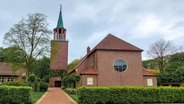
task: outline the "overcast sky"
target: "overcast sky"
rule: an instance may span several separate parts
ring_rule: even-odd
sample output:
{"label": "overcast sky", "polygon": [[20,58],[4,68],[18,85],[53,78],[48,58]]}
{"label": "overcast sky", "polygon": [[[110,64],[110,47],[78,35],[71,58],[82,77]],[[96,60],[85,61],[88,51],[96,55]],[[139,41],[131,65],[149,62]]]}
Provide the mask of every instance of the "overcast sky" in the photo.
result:
{"label": "overcast sky", "polygon": [[64,5],[62,10],[64,26],[67,30],[67,38],[69,41],[69,62],[77,58],[80,58],[86,54],[86,47],[89,46],[92,48],[98,43],[109,33],[110,33],[140,48],[146,51],[142,52],[143,59],[147,59],[146,50],[148,50],[149,45],[160,39],[170,40],[174,41],[176,45],[184,45],[184,0],[1,0],[0,3],[0,47],[6,47],[3,43],[3,36],[12,26],[20,21],[22,17],[26,17],[28,13],[37,13],[37,12],[45,14],[49,23],[49,29],[54,29],[56,26],[59,13],[59,4]]}

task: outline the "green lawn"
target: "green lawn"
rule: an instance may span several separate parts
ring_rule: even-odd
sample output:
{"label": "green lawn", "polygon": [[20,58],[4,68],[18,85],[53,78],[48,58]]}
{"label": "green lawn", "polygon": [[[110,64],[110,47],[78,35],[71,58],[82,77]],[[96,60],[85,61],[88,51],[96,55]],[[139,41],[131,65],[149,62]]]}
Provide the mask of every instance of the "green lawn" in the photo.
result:
{"label": "green lawn", "polygon": [[75,94],[69,94],[69,95],[74,101],[78,102],[78,96]]}
{"label": "green lawn", "polygon": [[45,92],[33,92],[32,95],[32,99],[31,97],[32,104],[35,104],[38,99],[40,99]]}

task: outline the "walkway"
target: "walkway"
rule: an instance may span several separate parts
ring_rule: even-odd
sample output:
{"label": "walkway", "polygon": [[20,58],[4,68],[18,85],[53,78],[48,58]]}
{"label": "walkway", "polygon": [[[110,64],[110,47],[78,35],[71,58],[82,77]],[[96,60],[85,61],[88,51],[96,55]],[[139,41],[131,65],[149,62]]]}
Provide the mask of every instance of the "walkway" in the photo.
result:
{"label": "walkway", "polygon": [[49,88],[47,92],[41,97],[42,98],[38,100],[36,104],[77,104],[74,100],[69,97],[61,88]]}

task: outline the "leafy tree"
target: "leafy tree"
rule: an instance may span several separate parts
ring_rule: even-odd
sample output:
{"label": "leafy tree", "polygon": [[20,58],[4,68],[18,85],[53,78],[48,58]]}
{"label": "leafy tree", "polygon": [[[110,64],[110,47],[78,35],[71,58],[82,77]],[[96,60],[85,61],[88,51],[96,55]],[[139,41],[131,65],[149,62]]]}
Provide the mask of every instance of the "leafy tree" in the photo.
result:
{"label": "leafy tree", "polygon": [[4,62],[5,57],[4,54],[4,50],[1,46],[0,49],[0,62]]}
{"label": "leafy tree", "polygon": [[62,80],[65,87],[71,87],[69,88],[74,87],[75,84],[80,81],[81,78],[80,75],[74,74],[70,75],[67,75],[63,77],[63,80]]}
{"label": "leafy tree", "polygon": [[80,59],[76,59],[74,60],[70,63],[68,65],[68,69],[74,69],[75,66],[79,63]]}
{"label": "leafy tree", "polygon": [[168,56],[170,57],[168,61],[166,66],[165,67],[165,72],[163,72],[159,74],[158,75],[158,83],[180,83],[184,82],[184,54],[182,51],[181,53],[177,53],[173,55]]}
{"label": "leafy tree", "polygon": [[21,53],[23,53],[24,60],[25,66],[27,70],[28,76],[31,71],[31,66],[34,61],[41,55],[42,55],[46,54],[49,48],[49,34],[51,34],[51,30],[48,29],[48,23],[44,14],[38,13],[34,13],[36,14],[28,14],[28,18],[22,18],[17,24],[13,25],[7,33],[5,33],[4,38],[4,42],[9,45],[17,47]]}
{"label": "leafy tree", "polygon": [[24,57],[24,55],[20,50],[18,47],[14,46],[6,48],[3,49],[3,48],[0,49],[1,59],[0,57],[1,62],[14,63],[20,63],[18,64],[25,62],[23,61],[24,59],[23,55]]}
{"label": "leafy tree", "polygon": [[181,66],[183,67],[178,67],[180,68],[176,69],[173,71],[166,72],[158,74],[158,83],[179,83],[184,82],[184,66]]}
{"label": "leafy tree", "polygon": [[150,59],[152,60],[147,60],[143,61],[143,66],[144,68],[153,69],[158,69],[158,66],[155,60],[156,59]]}
{"label": "leafy tree", "polygon": [[148,51],[147,52],[147,53],[150,57],[155,58],[158,65],[158,67],[162,73],[164,70],[164,68],[167,63],[168,59],[168,57],[166,57],[166,56],[174,54],[182,50],[181,49],[181,48],[176,46],[173,42],[169,41],[161,40],[156,41],[155,43],[151,44]]}
{"label": "leafy tree", "polygon": [[42,80],[42,81],[47,82],[49,81],[49,77],[50,65],[50,58],[49,58],[45,56],[43,57],[37,61],[34,62],[31,68],[32,69],[32,73],[33,73]]}

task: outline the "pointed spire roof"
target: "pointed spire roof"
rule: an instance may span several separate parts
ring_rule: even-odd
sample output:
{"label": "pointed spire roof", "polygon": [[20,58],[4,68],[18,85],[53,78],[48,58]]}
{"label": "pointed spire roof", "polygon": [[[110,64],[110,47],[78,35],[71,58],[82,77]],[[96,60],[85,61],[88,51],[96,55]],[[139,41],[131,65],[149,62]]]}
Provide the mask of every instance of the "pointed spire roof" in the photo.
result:
{"label": "pointed spire roof", "polygon": [[57,24],[57,28],[64,28],[62,16],[62,6],[60,4],[60,10],[58,20]]}

